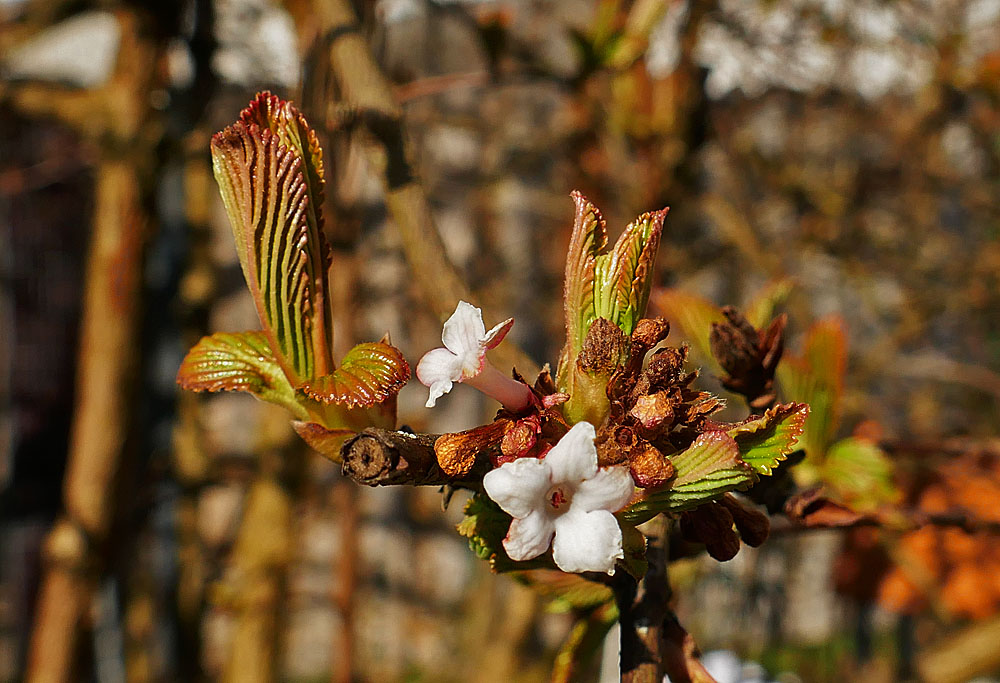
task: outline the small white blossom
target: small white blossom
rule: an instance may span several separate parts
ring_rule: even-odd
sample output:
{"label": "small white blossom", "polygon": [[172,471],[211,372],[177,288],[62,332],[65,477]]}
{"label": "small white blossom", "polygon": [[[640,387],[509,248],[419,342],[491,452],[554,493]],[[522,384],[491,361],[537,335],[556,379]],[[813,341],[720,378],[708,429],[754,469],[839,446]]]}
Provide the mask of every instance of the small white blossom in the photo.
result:
{"label": "small white blossom", "polygon": [[598,468],[594,426],[580,421],[541,459],[527,457],[508,462],[486,474],[483,481],[486,492],[500,507],[514,518],[503,544],[511,559],[518,561],[534,558],[544,553],[551,543],[555,564],[565,572],[599,571],[614,574],[616,560],[624,557],[621,529],[613,513],[626,505],[634,492],[634,481],[625,466]]}
{"label": "small white blossom", "polygon": [[490,364],[486,357],[486,351],[497,346],[508,333],[514,322],[511,318],[486,331],[480,309],[464,301],[460,301],[454,313],[444,324],[442,334],[443,348],[436,348],[426,353],[417,364],[416,374],[421,383],[430,388],[426,407],[434,407],[437,399],[450,391],[454,382],[466,382],[495,399],[511,410],[521,410],[530,403],[530,391],[527,386],[504,375]]}

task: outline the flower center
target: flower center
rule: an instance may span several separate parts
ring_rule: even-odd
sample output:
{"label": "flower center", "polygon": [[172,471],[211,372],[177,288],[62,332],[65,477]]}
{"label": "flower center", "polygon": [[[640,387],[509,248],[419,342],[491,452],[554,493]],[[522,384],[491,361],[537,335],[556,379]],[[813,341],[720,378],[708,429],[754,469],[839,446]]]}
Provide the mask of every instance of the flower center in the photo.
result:
{"label": "flower center", "polygon": [[555,511],[564,512],[569,508],[572,498],[572,490],[563,486],[555,486],[550,488],[546,495],[546,500],[550,507]]}

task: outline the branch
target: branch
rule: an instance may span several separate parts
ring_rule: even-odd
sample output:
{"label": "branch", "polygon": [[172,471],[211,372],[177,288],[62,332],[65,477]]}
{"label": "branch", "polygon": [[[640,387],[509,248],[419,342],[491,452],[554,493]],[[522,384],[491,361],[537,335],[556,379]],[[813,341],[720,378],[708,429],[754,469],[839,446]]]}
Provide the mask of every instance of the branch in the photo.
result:
{"label": "branch", "polygon": [[405,485],[454,486],[470,486],[475,477],[471,474],[460,482],[446,475],[438,464],[434,448],[438,435],[418,434],[374,428],[369,428],[345,442],[341,450],[344,475],[360,483],[370,486]]}

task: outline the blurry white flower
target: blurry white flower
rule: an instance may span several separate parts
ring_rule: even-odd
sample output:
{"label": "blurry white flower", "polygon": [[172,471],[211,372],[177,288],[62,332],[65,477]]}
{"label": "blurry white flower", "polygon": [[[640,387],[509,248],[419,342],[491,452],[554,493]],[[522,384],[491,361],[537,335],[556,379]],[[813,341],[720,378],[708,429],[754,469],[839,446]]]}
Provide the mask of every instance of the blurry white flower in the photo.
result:
{"label": "blurry white flower", "polygon": [[518,561],[534,558],[546,552],[551,542],[555,564],[565,572],[597,571],[614,574],[615,560],[623,558],[622,533],[617,520],[612,513],[625,506],[634,492],[634,483],[627,469],[622,466],[599,468],[594,440],[595,430],[589,422],[579,422],[541,459],[527,457],[506,463],[486,474],[483,481],[486,492],[500,507],[514,518],[503,544],[511,559]]}

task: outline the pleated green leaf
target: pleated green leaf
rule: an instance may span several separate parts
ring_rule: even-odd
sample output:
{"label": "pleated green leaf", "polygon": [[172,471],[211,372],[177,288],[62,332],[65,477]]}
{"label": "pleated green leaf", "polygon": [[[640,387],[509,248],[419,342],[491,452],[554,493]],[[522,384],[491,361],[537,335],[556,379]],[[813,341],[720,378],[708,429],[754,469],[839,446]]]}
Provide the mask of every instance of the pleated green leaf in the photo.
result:
{"label": "pleated green leaf", "polygon": [[213,168],[232,227],[243,271],[277,360],[292,383],[331,372],[329,320],[327,293],[328,246],[323,238],[319,214],[322,197],[322,154],[303,118],[290,104],[265,94],[258,97],[235,124],[212,137]]}

